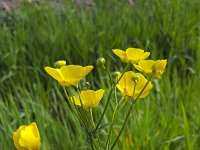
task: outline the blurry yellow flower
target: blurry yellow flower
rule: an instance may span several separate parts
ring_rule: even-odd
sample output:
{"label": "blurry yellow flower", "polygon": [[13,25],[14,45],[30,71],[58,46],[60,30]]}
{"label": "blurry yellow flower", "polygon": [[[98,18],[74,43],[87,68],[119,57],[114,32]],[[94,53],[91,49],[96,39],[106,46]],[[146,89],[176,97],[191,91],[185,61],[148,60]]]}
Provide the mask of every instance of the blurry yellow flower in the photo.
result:
{"label": "blurry yellow flower", "polygon": [[147,75],[152,75],[154,79],[155,78],[160,78],[163,73],[167,63],[167,60],[155,60],[157,61],[151,60],[140,60],[138,63],[138,65],[134,65],[135,68],[141,72],[142,72]]}
{"label": "blurry yellow flower", "polygon": [[[77,97],[75,96],[71,97],[71,101],[75,103],[77,105],[82,106],[84,106],[82,107],[86,109],[89,108],[96,107],[103,96],[104,92],[104,90],[102,89],[100,89],[96,91],[92,90],[81,91],[80,94],[81,95]],[[81,104],[82,101],[82,105]]]}
{"label": "blurry yellow flower", "polygon": [[40,136],[37,126],[35,122],[32,123],[28,125],[23,125],[18,128],[16,132],[13,133],[13,136],[14,144],[17,150],[39,150],[40,148]]}
{"label": "blurry yellow flower", "polygon": [[136,48],[130,48],[126,49],[126,51],[120,50],[119,49],[115,49],[113,50],[114,54],[118,56],[121,60],[122,61],[127,63],[130,62],[133,64],[139,63],[137,62],[140,60],[142,60],[147,58],[150,54],[150,52],[144,52],[144,50]]}
{"label": "blurry yellow flower", "polygon": [[[147,96],[148,95],[150,90],[151,90],[153,86],[150,81],[146,87],[143,92],[142,91],[142,90],[147,82],[148,82],[146,78],[141,74],[139,73],[135,73],[132,71],[128,71],[127,73],[126,71],[117,85],[117,87],[121,92],[123,96],[127,96],[132,97],[133,95],[134,99],[135,100],[138,96],[140,97],[138,98],[143,98]],[[120,78],[121,74],[120,72],[118,75],[118,79]],[[141,93],[141,92],[143,93],[139,96],[140,92]],[[135,91],[134,92],[134,87],[135,87]],[[134,96],[133,94],[134,93]]]}
{"label": "blurry yellow flower", "polygon": [[65,86],[69,86],[73,85],[76,86],[80,81],[82,79],[93,69],[93,66],[88,66],[84,67],[77,65],[66,65],[68,66],[63,66],[59,69],[57,69],[50,67],[46,67],[44,68],[47,73],[60,83],[60,85]]}
{"label": "blurry yellow flower", "polygon": [[54,66],[55,68],[59,68],[63,66],[66,66],[66,61],[62,60],[58,60],[60,61],[56,61],[54,64]]}

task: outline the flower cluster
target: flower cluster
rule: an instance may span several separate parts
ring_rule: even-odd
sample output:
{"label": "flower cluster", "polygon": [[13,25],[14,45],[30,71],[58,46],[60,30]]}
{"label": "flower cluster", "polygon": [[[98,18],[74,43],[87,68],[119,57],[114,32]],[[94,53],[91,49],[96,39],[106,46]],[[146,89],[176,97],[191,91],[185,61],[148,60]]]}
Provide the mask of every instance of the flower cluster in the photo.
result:
{"label": "flower cluster", "polygon": [[[65,95],[68,100],[69,105],[71,105],[72,110],[76,115],[80,121],[81,124],[85,130],[90,143],[93,149],[95,149],[94,145],[102,145],[101,143],[96,144],[95,141],[101,142],[95,138],[99,137],[97,130],[100,130],[99,127],[102,121],[109,103],[112,102],[112,97],[113,91],[116,92],[115,87],[121,92],[122,98],[126,97],[131,100],[131,105],[127,114],[124,121],[123,125],[119,134],[112,145],[111,149],[113,149],[127,121],[131,111],[133,104],[139,99],[144,98],[149,95],[150,91],[153,87],[153,84],[151,83],[151,79],[159,79],[163,73],[167,64],[167,60],[145,60],[150,54],[150,52],[145,52],[144,50],[136,48],[129,48],[125,51],[118,49],[114,49],[113,53],[119,57],[121,61],[125,62],[127,64],[123,72],[116,72],[115,80],[111,75],[106,66],[106,60],[102,57],[97,60],[97,66],[102,67],[105,71],[109,79],[109,85],[110,91],[103,111],[99,120],[97,124],[95,124],[92,113],[92,109],[94,109],[100,102],[103,97],[105,90],[103,89],[91,90],[86,82],[81,83],[81,80],[87,76],[90,73],[94,67],[91,65],[87,66],[73,65],[67,65],[65,60],[57,61],[54,65],[55,68],[48,66],[44,68],[46,72],[60,84],[64,88]],[[37,126],[35,122],[28,125],[23,125],[18,128],[16,132],[14,132],[13,137],[15,147],[19,150],[39,150],[40,146],[40,137],[39,132]],[[110,141],[110,137],[115,118],[116,111],[114,111],[112,120],[105,145],[105,149],[109,148]],[[116,100],[117,104],[114,110],[117,110],[117,107],[122,103]]]}
{"label": "flower cluster", "polygon": [[121,60],[127,63],[132,63],[137,70],[145,74],[146,75],[150,75],[154,78],[160,78],[164,71],[167,63],[167,60],[143,60],[146,59],[150,54],[150,52],[144,52],[144,50],[135,48],[129,48],[125,50],[127,51],[126,52],[122,50],[116,49],[113,50],[114,54],[118,56]]}
{"label": "flower cluster", "polygon": [[[77,86],[82,79],[93,69],[93,66],[87,66],[85,67],[77,65],[63,65],[59,68],[45,67],[45,71],[56,80],[58,81],[61,86],[66,87],[73,86],[77,87]],[[79,106],[81,106],[86,109],[89,108],[95,107],[103,96],[104,90],[102,89],[100,89],[96,91],[92,90],[83,90],[79,92],[78,93],[78,97],[74,96],[70,97],[71,101],[75,104]],[[63,62],[62,60],[62,64],[64,64]],[[60,62],[59,60],[58,62]],[[77,90],[78,92],[78,89]]]}
{"label": "flower cluster", "polygon": [[[121,91],[122,95],[127,96],[132,96],[134,100],[139,98],[143,98],[147,96],[152,88],[153,86],[150,80],[148,81],[141,73],[149,76],[156,79],[156,78],[160,78],[163,73],[167,63],[167,60],[143,60],[146,59],[150,54],[150,52],[144,52],[144,50],[136,48],[127,48],[126,51],[115,49],[113,51],[115,55],[116,55],[124,62],[133,64],[133,65],[140,73],[136,73],[132,71],[125,72],[121,78],[121,74],[122,73],[118,73],[118,80],[120,77],[121,79],[117,85],[117,88]],[[137,76],[137,81],[134,80],[135,76]],[[145,89],[142,88],[145,87]]]}

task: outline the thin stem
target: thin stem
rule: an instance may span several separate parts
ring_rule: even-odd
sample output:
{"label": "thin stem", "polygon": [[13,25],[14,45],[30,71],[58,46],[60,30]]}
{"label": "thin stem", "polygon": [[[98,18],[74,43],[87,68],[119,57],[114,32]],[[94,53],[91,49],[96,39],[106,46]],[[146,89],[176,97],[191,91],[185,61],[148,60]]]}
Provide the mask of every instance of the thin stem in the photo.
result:
{"label": "thin stem", "polygon": [[96,127],[94,131],[94,134],[96,132],[100,124],[107,109],[109,102],[110,99],[115,86],[116,86],[121,79],[124,74],[128,68],[130,63],[128,63],[123,71],[122,75],[120,77],[116,83],[112,86],[111,87],[109,95],[107,100],[106,103],[105,107],[99,121],[98,122]]}
{"label": "thin stem", "polygon": [[[67,99],[69,100],[70,99],[66,90],[64,86],[63,88],[64,92]],[[78,116],[78,112],[73,111],[78,119],[81,119],[79,115]],[[72,109],[72,106],[70,102],[69,103],[69,104]],[[76,109],[75,105],[74,108]]]}
{"label": "thin stem", "polygon": [[92,109],[90,107],[89,112],[90,110],[90,116],[93,127],[95,128],[95,125],[93,117]]}
{"label": "thin stem", "polygon": [[[95,125],[94,121],[93,117],[94,119],[92,109],[90,109],[90,113],[91,121],[93,125],[93,126],[95,129]],[[101,147],[100,138],[98,134],[96,135],[98,140],[99,146],[100,147]]]}
{"label": "thin stem", "polygon": [[93,150],[94,150],[93,141],[92,135],[90,135],[90,142],[92,149]]}
{"label": "thin stem", "polygon": [[[95,146],[95,149],[99,149],[100,148],[99,145],[96,145],[96,143],[95,141],[92,132],[90,132],[90,141],[92,144],[91,144],[91,147],[92,145]],[[98,141],[98,142],[100,142]],[[99,139],[98,139],[99,140]],[[94,147],[93,148],[94,148]]]}
{"label": "thin stem", "polygon": [[112,87],[112,80],[111,75],[107,68],[108,67],[104,67],[109,78],[109,82],[111,87]]}
{"label": "thin stem", "polygon": [[[78,107],[75,105],[74,99],[72,96],[73,105],[76,111],[77,112],[73,111],[76,115],[78,119],[79,119],[85,130],[88,136],[89,136],[89,129],[82,115],[81,114],[81,113]],[[65,87],[63,87],[64,91],[65,94],[68,99],[69,101],[70,99],[66,90]],[[69,103],[70,105],[72,104],[70,103]],[[71,91],[70,92],[71,94]]]}
{"label": "thin stem", "polygon": [[[82,115],[81,114],[80,110],[78,108],[75,104],[73,97],[72,98],[73,102],[75,110],[77,110],[75,111],[77,112],[73,111],[78,119],[79,119],[81,123],[85,129],[86,132],[90,140],[90,145],[91,143],[92,150],[94,150],[94,145],[92,144],[95,144],[94,139],[93,141],[92,133],[88,127],[88,126],[85,121]],[[66,90],[64,86],[63,88],[64,90],[64,92],[68,100],[70,99]],[[70,105],[72,104],[70,103],[69,103]]]}
{"label": "thin stem", "polygon": [[[92,148],[93,150],[95,145],[96,148],[98,148],[98,147],[95,142],[93,138],[92,130],[94,129],[91,129],[90,122],[87,116],[88,116],[86,111],[85,111],[83,107],[83,103],[80,95],[81,92],[79,88],[77,88],[77,89],[79,96],[80,101],[82,110],[83,110],[83,115],[85,116],[82,116],[85,121],[85,126],[86,126],[88,131],[88,135],[89,135]],[[91,109],[90,108],[89,112],[91,116],[91,120],[94,127],[95,129],[95,126],[93,118]]]}
{"label": "thin stem", "polygon": [[92,133],[92,129],[90,129],[89,121],[87,115],[87,114],[83,106],[83,104],[80,94],[81,92],[79,88],[77,88],[78,93],[80,102],[81,103],[81,107],[83,112],[83,116],[84,114],[83,118],[86,122],[86,126],[87,126],[89,132]]}
{"label": "thin stem", "polygon": [[107,109],[109,102],[110,99],[113,91],[113,88],[111,88],[109,95],[107,99],[107,101],[105,107],[101,116],[94,131],[94,134],[96,132],[100,124]]}
{"label": "thin stem", "polygon": [[[128,112],[126,116],[125,120],[121,129],[119,133],[112,146],[110,150],[114,150],[113,149],[117,142],[125,126],[125,124],[126,124],[132,109],[133,105],[138,99],[143,92],[147,86],[151,79],[151,76],[150,78],[145,85],[139,94],[134,101],[134,94],[133,92],[133,96],[131,98],[132,102]],[[135,85],[134,87],[134,91],[135,91]]]}
{"label": "thin stem", "polygon": [[118,109],[120,103],[117,103],[117,104],[114,111],[111,124],[109,132],[107,139],[106,144],[104,149],[107,149],[107,146],[109,148],[110,137],[112,129],[116,115],[116,113]]}

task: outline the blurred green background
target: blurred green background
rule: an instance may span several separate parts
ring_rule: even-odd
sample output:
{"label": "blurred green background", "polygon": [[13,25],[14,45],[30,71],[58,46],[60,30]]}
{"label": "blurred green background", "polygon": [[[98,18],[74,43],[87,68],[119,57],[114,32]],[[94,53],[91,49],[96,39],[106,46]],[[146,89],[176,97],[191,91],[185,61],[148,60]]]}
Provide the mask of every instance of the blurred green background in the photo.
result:
{"label": "blurred green background", "polygon": [[[44,71],[44,66],[52,66],[54,62],[61,59],[73,64],[85,65],[94,65],[95,69],[87,76],[87,80],[91,81],[91,85],[93,89],[101,88],[108,89],[106,82],[106,77],[105,73],[96,67],[96,61],[98,57],[104,57],[107,61],[107,66],[111,72],[121,70],[125,65],[112,53],[112,49],[118,48],[124,50],[129,47],[138,47],[147,51],[151,52],[151,59],[168,59],[168,64],[166,70],[161,80],[153,82],[154,88],[147,99],[137,102],[138,111],[134,106],[132,114],[126,127],[115,149],[129,149],[146,150],[150,149],[173,150],[180,150],[184,149],[193,150],[198,150],[200,146],[200,105],[199,101],[200,95],[200,74],[200,0],[99,0],[80,2],[67,0],[65,1],[52,1],[48,3],[44,1],[24,2],[14,5],[8,5],[8,9],[0,10],[0,149],[5,150],[10,150],[14,149],[12,138],[12,134],[21,124],[28,124],[33,121],[37,122],[40,131],[42,142],[42,150],[60,150],[73,148],[78,150],[91,148],[78,121],[69,108],[61,87],[48,75]],[[116,133],[127,109],[126,105],[125,107],[118,115],[118,122],[115,127],[115,133]],[[105,103],[106,98],[104,98],[99,106],[95,110],[95,120],[97,121]],[[112,103],[102,123],[108,123],[111,118],[113,105]],[[101,136],[103,142],[109,128],[105,128]],[[113,133],[112,140],[117,136]]]}

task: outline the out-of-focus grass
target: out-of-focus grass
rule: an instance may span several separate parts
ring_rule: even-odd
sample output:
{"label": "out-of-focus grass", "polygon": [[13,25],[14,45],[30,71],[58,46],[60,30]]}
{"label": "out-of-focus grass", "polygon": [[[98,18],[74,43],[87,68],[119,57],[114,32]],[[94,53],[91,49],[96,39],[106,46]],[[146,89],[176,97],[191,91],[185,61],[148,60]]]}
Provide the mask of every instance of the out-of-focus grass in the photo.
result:
{"label": "out-of-focus grass", "polygon": [[[45,4],[35,5],[25,3],[18,9],[7,14],[1,12],[0,29],[0,131],[0,149],[14,149],[12,139],[12,133],[19,125],[33,121],[37,122],[42,138],[42,149],[88,149],[89,145],[85,138],[77,119],[70,110],[68,104],[63,96],[62,88],[52,79],[44,73],[43,67],[47,65],[52,65],[57,59],[66,59],[70,63],[84,65],[95,64],[96,59],[101,56],[106,57],[108,66],[111,71],[115,71],[124,66],[112,53],[113,48],[139,47],[151,52],[152,59],[163,58],[168,58],[168,66],[162,80],[154,82],[154,88],[149,97],[144,100],[138,101],[137,106],[133,111],[126,129],[115,149],[141,149],[198,149],[200,141],[199,94],[200,39],[200,4],[198,0],[179,0],[175,1],[165,0],[138,0],[131,4],[127,1],[95,1],[94,7],[80,7],[71,2],[67,1],[61,5],[52,8]],[[98,73],[97,68],[86,79],[94,78],[95,82],[91,85],[95,88],[102,87],[107,88],[105,82],[105,76],[104,72]],[[121,124],[128,106],[128,102],[118,115],[118,121],[114,133],[118,132],[117,130]],[[95,111],[97,121],[103,106],[99,105]],[[112,114],[112,105],[108,111],[104,123],[108,121]],[[100,104],[104,104],[105,97]],[[113,134],[113,139],[117,135]]]}

